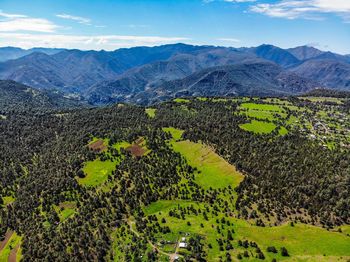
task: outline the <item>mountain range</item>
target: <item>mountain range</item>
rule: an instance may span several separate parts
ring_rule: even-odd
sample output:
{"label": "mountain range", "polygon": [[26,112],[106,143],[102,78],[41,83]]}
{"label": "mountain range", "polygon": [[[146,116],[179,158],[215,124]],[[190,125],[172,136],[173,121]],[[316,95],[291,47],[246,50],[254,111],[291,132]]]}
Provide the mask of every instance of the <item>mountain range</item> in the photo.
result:
{"label": "mountain range", "polygon": [[0,115],[5,115],[9,112],[13,111],[20,112],[42,112],[54,110],[58,109],[75,108],[86,106],[84,102],[80,101],[74,97],[69,97],[57,91],[45,90],[39,90],[16,82],[11,80],[0,80]]}
{"label": "mountain range", "polygon": [[182,44],[173,44],[154,47],[139,47],[119,49],[114,51],[86,51],[78,50],[37,48],[26,50],[9,47],[0,49],[0,79],[13,80],[41,90],[56,90],[60,92],[77,94],[92,104],[102,104],[118,102],[128,102],[146,104],[164,100],[173,97],[199,95],[203,96],[228,95],[263,95],[272,96],[298,94],[320,87],[341,90],[350,90],[350,56],[322,51],[310,46],[302,46],[288,49],[284,49],[271,45],[262,45],[257,47],[245,48],[220,47],[212,46],[197,46]]}

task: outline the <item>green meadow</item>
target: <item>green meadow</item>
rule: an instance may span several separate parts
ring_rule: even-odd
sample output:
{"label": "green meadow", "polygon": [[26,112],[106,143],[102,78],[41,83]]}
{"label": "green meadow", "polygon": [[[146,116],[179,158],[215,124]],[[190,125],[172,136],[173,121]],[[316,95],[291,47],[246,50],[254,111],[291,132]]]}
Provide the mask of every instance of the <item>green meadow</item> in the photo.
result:
{"label": "green meadow", "polygon": [[187,140],[172,143],[174,150],[182,154],[187,160],[190,165],[197,168],[200,172],[196,176],[196,182],[204,188],[206,189],[211,187],[214,188],[222,188],[226,187],[230,185],[234,187],[238,186],[243,179],[243,175],[236,170],[233,166],[226,162],[223,158],[218,155],[209,147],[205,145],[198,143],[191,142]]}
{"label": "green meadow", "polygon": [[146,108],[145,111],[147,115],[151,118],[154,118],[156,114],[156,109],[152,108]]}
{"label": "green meadow", "polygon": [[[0,261],[3,262],[8,261],[8,258],[12,250],[16,248],[17,244],[19,246],[22,238],[15,232],[14,231],[10,238],[7,242],[3,249],[0,252]],[[20,252],[19,254],[17,250],[16,259],[16,261],[19,261],[21,257],[20,256]]]}
{"label": "green meadow", "polygon": [[182,130],[171,127],[166,127],[161,129],[165,132],[169,132],[172,136],[174,140],[180,140],[184,131]]}
{"label": "green meadow", "polygon": [[190,100],[182,98],[177,98],[173,100],[174,102],[181,103],[189,103],[190,101]]}
{"label": "green meadow", "polygon": [[125,141],[120,141],[122,142],[119,142],[113,145],[113,148],[118,149],[116,150],[120,151],[122,147],[123,148],[125,149],[129,147],[130,145],[131,147],[131,144]]}
{"label": "green meadow", "polygon": [[12,196],[6,196],[2,197],[2,198],[5,206],[10,204],[14,202],[15,200],[16,199]]}
{"label": "green meadow", "polygon": [[242,124],[241,123],[240,128],[246,131],[248,131],[261,134],[268,134],[272,132],[276,127],[277,126],[273,123],[263,121],[253,120],[249,123]]}
{"label": "green meadow", "polygon": [[279,105],[267,104],[248,103],[247,103],[243,103],[242,105],[241,103],[241,108],[252,110],[268,111],[279,112],[283,112],[283,110]]}
{"label": "green meadow", "polygon": [[338,104],[342,104],[343,102],[344,101],[340,98],[330,97],[299,97],[299,99],[308,100],[312,102],[332,102]]}
{"label": "green meadow", "polygon": [[[204,237],[205,249],[208,254],[208,261],[220,261],[219,256],[225,256],[226,251],[220,251],[219,246],[216,240],[220,236],[216,229],[219,225],[222,235],[226,235],[228,229],[235,232],[233,236],[233,241],[234,249],[229,252],[235,261],[237,254],[242,254],[245,250],[249,251],[250,258],[241,261],[258,261],[255,257],[251,257],[250,248],[246,249],[238,245],[238,240],[244,241],[245,240],[256,242],[263,252],[268,262],[272,259],[294,261],[347,261],[350,257],[350,237],[338,232],[331,232],[319,227],[303,224],[296,224],[292,226],[288,224],[272,227],[261,227],[249,224],[247,221],[231,217],[219,216],[219,221],[224,217],[226,221],[230,221],[230,227],[217,222],[218,218],[214,217],[205,220],[202,215],[186,215],[185,220],[174,217],[170,217],[168,214],[170,210],[178,207],[183,207],[194,206],[196,209],[205,207],[205,204],[187,201],[165,201],[161,200],[146,207],[144,212],[148,215],[153,214],[157,215],[159,220],[164,218],[166,221],[165,225],[170,227],[171,233],[167,235],[159,234],[157,239],[175,239],[180,236],[185,232],[194,235],[198,234]],[[291,257],[282,257],[280,253],[275,254],[267,252],[268,246],[274,246],[279,251],[281,247],[286,247]],[[210,244],[211,248],[208,248]]]}
{"label": "green meadow", "polygon": [[59,217],[61,222],[65,221],[68,218],[74,214],[76,209],[76,205],[75,202],[71,202],[67,201],[59,204],[59,206],[54,206],[54,208],[57,213]]}
{"label": "green meadow", "polygon": [[95,159],[97,160],[87,162],[84,167],[83,170],[86,175],[84,178],[77,178],[79,183],[80,184],[88,187],[92,187],[100,185],[108,179],[108,177],[116,167],[116,163],[110,160],[102,161],[98,159]]}

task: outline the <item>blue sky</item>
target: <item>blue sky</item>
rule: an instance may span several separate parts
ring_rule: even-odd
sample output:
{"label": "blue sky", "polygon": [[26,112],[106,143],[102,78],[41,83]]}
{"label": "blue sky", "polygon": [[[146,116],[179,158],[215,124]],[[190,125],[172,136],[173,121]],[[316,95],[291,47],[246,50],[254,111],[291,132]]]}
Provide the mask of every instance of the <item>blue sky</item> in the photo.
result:
{"label": "blue sky", "polygon": [[302,45],[311,45],[323,50],[329,50],[344,54],[350,54],[350,0],[143,0],[40,0],[0,0],[0,46],[16,46],[27,48],[35,46],[114,50],[118,48],[144,45],[149,46],[180,42],[195,44],[201,44],[231,46],[255,46],[264,43],[273,44],[284,48]]}

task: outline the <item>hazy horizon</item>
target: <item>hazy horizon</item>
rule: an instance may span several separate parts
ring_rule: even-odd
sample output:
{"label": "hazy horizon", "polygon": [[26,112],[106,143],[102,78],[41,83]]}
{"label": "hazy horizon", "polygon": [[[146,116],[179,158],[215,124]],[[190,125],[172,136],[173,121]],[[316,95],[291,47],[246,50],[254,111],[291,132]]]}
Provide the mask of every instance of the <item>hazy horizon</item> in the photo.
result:
{"label": "hazy horizon", "polygon": [[126,0],[112,1],[108,0],[72,1],[65,0],[52,2],[41,0],[26,1],[22,0],[0,0],[0,46],[15,46],[27,49],[34,47],[62,48],[88,50],[110,50],[138,46],[153,46],[183,42],[194,45],[207,45],[241,47],[257,46],[265,43],[285,48],[305,45],[309,45],[322,50],[327,50],[341,54],[350,54],[350,26],[350,1],[344,0],[204,0],[176,0],[155,1]]}

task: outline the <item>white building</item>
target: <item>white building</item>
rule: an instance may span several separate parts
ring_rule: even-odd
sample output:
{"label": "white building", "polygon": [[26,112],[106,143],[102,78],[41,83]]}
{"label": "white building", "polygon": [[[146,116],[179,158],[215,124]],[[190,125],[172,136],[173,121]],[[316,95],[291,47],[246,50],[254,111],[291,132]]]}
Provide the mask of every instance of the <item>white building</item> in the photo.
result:
{"label": "white building", "polygon": [[180,248],[186,248],[187,247],[187,243],[183,242],[180,242],[179,245]]}

